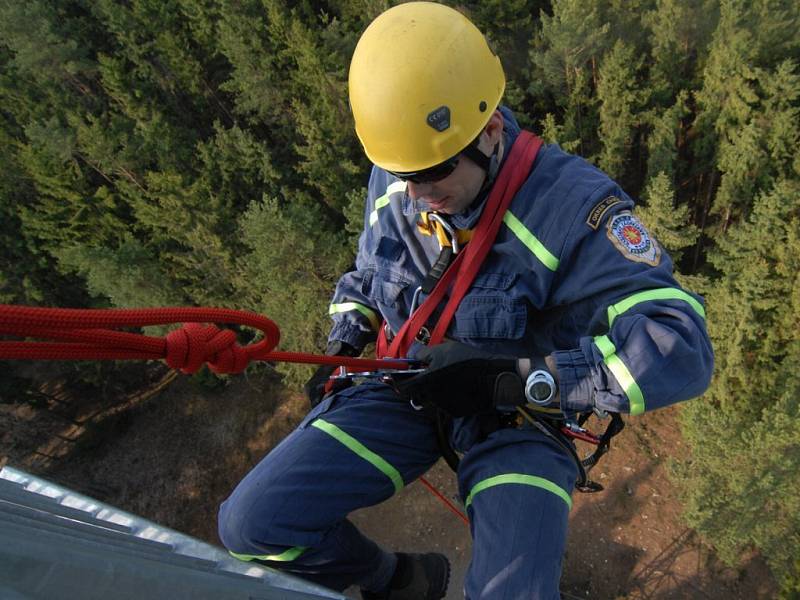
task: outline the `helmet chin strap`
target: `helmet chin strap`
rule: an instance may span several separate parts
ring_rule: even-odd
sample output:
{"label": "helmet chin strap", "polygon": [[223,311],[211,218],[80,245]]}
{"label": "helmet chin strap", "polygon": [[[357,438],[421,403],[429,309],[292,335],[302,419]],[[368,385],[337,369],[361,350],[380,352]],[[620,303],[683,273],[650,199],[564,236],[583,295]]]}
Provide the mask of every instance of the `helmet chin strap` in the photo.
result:
{"label": "helmet chin strap", "polygon": [[476,197],[480,197],[493,183],[499,170],[500,159],[499,155],[500,141],[498,141],[493,148],[491,155],[487,156],[477,147],[477,143],[470,144],[461,152],[469,159],[485,171],[486,175],[483,184]]}
{"label": "helmet chin strap", "polygon": [[500,142],[498,141],[495,146],[490,157],[488,169],[486,169],[486,178],[481,190],[482,192],[489,188],[493,183],[499,170],[500,162],[500,157],[499,153],[500,149]]}

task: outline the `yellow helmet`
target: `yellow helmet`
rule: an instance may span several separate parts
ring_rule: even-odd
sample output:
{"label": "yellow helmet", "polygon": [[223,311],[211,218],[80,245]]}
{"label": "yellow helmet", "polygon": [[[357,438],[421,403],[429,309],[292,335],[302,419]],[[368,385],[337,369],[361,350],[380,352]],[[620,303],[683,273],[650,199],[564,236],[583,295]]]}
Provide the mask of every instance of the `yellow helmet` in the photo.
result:
{"label": "yellow helmet", "polygon": [[349,95],[357,134],[369,159],[378,166],[392,172],[409,173],[435,166],[457,155],[479,136],[499,103],[505,88],[505,77],[499,58],[493,53],[480,31],[461,13],[444,5],[428,2],[410,2],[393,7],[379,15],[363,33],[355,49],[349,70]]}

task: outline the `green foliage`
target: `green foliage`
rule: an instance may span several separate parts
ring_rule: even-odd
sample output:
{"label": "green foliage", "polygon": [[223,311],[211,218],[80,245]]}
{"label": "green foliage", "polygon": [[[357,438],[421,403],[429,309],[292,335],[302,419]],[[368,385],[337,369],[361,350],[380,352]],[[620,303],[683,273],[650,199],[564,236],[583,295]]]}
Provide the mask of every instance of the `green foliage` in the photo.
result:
{"label": "green foliage", "polygon": [[757,199],[751,219],[720,240],[720,249],[712,258],[722,274],[708,295],[710,333],[716,348],[716,374],[712,387],[704,399],[689,404],[682,413],[685,435],[692,445],[692,460],[679,471],[686,495],[686,513],[688,521],[712,542],[727,560],[735,562],[743,548],[752,545],[760,549],[779,575],[789,572],[800,545],[800,499],[796,488],[800,462],[800,382],[796,374],[800,359],[800,329],[796,326],[800,309],[800,181],[780,181]]}
{"label": "green foliage", "polygon": [[604,57],[600,69],[597,85],[597,95],[600,102],[600,136],[602,148],[597,164],[612,177],[621,178],[624,173],[628,156],[633,145],[634,133],[640,121],[638,114],[646,101],[646,94],[637,88],[637,71],[641,66],[642,60],[635,57],[635,49],[621,40],[617,40],[612,48]]}
{"label": "green foliage", "polygon": [[[262,311],[282,327],[282,350],[321,349],[329,326],[327,306],[338,275],[351,264],[363,222],[363,195],[369,167],[354,133],[346,93],[349,56],[367,23],[394,2],[384,0],[301,1],[265,0],[29,0],[0,2],[0,301],[75,306],[218,305]],[[678,279],[706,295],[717,360],[715,383],[705,399],[687,405],[685,429],[695,454],[682,475],[690,520],[705,537],[731,559],[744,545],[759,548],[791,588],[796,538],[780,545],[777,532],[799,518],[779,455],[796,468],[797,438],[773,433],[797,416],[798,217],[800,169],[800,5],[789,0],[594,0],[473,0],[451,4],[476,21],[500,56],[507,74],[506,102],[523,125],[606,169],[630,195],[644,199],[641,216],[676,261]],[[293,384],[302,379],[300,368],[281,367]],[[753,516],[761,502],[769,520]]]}
{"label": "green foliage", "polygon": [[683,120],[689,115],[688,100],[688,95],[685,90],[680,92],[674,105],[662,111],[654,108],[648,119],[652,129],[647,141],[648,158],[647,165],[647,180],[651,180],[660,173],[665,173],[669,178],[674,179],[683,135]]}
{"label": "green foliage", "polygon": [[[240,301],[245,307],[267,315],[281,326],[282,333],[280,349],[290,351],[311,351],[324,347],[330,326],[327,311],[329,297],[337,279],[346,269],[351,257],[342,251],[346,244],[346,234],[327,225],[321,207],[307,197],[299,196],[283,202],[267,197],[251,205],[241,218],[241,237],[249,251],[245,258],[242,270],[236,278]],[[293,384],[300,383],[306,370],[296,365],[282,365]]]}
{"label": "green foliage", "polygon": [[532,70],[530,94],[534,95],[548,93],[564,114],[563,141],[568,144],[576,142],[583,156],[590,156],[596,146],[597,114],[597,100],[592,94],[592,87],[597,77],[597,59],[611,42],[608,38],[609,24],[602,23],[599,9],[578,0],[556,0],[552,6],[552,17],[542,12],[540,33],[533,40],[530,56]]}
{"label": "green foliage", "polygon": [[785,575],[781,583],[781,587],[779,595],[779,600],[796,600],[800,599],[800,559],[796,559],[793,567],[793,571]]}
{"label": "green foliage", "polygon": [[654,99],[660,105],[669,105],[678,94],[696,85],[698,59],[705,53],[713,28],[717,22],[719,10],[718,3],[714,1],[694,2],[685,2],[681,0],[657,0],[653,9],[643,14],[642,21],[649,31],[650,53],[652,64],[650,71],[650,83]]}
{"label": "green foliage", "polygon": [[348,202],[344,210],[344,215],[346,219],[345,228],[349,238],[351,253],[354,257],[357,252],[359,237],[365,226],[364,209],[364,200],[367,190],[364,186],[350,191],[347,195]]}
{"label": "green foliage", "polygon": [[698,228],[691,223],[688,207],[684,205],[676,207],[674,191],[670,180],[663,171],[649,181],[645,189],[644,195],[648,205],[637,210],[639,215],[663,247],[667,249],[676,263],[681,259],[683,249],[693,246],[699,234]]}
{"label": "green foliage", "polygon": [[158,259],[135,239],[127,239],[114,249],[99,248],[77,245],[60,250],[59,258],[63,267],[75,271],[85,278],[88,291],[94,296],[108,298],[113,306],[123,308],[149,306],[167,306],[178,305],[186,301],[181,292],[174,290],[165,276]]}
{"label": "green foliage", "polygon": [[[708,406],[686,411],[685,420],[696,419],[701,422],[688,427],[688,440],[694,444],[692,462],[684,467],[683,475],[687,488],[686,513],[689,524],[711,539],[723,559],[734,564],[749,545],[759,548],[778,575],[786,573],[792,566],[800,540],[800,501],[796,492],[796,478],[800,463],[800,435],[796,426],[800,415],[798,404],[800,390],[793,371],[775,371],[792,385],[784,386],[773,405],[759,417],[750,417],[728,407],[710,411]],[[698,436],[695,431],[701,426],[708,432]],[[795,350],[795,361],[800,357]]]}

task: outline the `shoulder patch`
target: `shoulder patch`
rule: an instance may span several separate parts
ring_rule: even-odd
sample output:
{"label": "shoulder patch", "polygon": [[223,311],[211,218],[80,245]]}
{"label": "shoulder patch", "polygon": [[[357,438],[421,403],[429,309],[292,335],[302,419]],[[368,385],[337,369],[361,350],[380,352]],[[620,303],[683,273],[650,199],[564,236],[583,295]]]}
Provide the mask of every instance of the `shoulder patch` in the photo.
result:
{"label": "shoulder patch", "polygon": [[623,211],[612,218],[609,222],[607,228],[607,236],[618,250],[629,260],[648,264],[655,267],[660,263],[661,249],[655,240],[648,232],[642,223],[629,211]]}
{"label": "shoulder patch", "polygon": [[622,199],[616,196],[609,196],[598,203],[590,212],[586,222],[592,229],[597,230],[603,217],[611,207],[622,202]]}

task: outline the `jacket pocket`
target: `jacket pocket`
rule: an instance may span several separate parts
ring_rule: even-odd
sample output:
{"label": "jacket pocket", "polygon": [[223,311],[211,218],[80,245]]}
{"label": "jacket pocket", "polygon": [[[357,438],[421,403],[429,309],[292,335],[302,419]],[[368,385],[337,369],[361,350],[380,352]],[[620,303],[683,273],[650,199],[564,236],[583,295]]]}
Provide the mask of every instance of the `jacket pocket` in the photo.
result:
{"label": "jacket pocket", "polygon": [[458,338],[506,339],[520,339],[524,335],[527,317],[527,312],[524,301],[511,295],[511,289],[516,278],[516,274],[492,273],[479,273],[468,292],[462,300],[454,316],[453,333]]}
{"label": "jacket pocket", "polygon": [[403,301],[403,294],[410,284],[407,279],[395,272],[385,269],[371,269],[366,272],[362,282],[362,293],[373,301],[378,305],[397,310],[401,307],[397,305]]}

